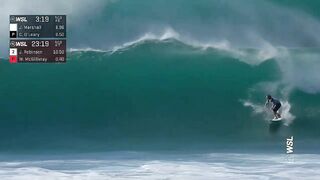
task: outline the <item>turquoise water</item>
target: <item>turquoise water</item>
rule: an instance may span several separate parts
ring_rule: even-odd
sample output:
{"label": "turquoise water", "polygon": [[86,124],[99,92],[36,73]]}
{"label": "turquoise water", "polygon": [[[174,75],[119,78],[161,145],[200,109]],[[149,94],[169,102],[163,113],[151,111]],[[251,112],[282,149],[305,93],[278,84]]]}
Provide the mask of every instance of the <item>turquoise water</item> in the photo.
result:
{"label": "turquoise water", "polygon": [[[66,64],[9,64],[7,57],[8,26],[0,27],[0,66],[0,179],[10,180],[29,179],[95,179],[236,179],[319,179],[320,97],[320,25],[319,2],[311,0],[173,0],[95,0],[15,1],[5,0],[0,8],[0,24],[8,24],[9,14],[67,14],[68,59]],[[270,94],[282,102],[281,112],[283,119],[280,123],[269,123],[274,116],[264,105],[266,94]],[[287,138],[293,137],[293,154],[286,154]]]}
{"label": "turquoise water", "polygon": [[[273,117],[266,112],[260,113],[253,113],[254,109],[245,106],[243,101],[256,103],[258,107],[263,105],[265,92],[258,84],[262,82],[278,82],[283,76],[275,58],[254,66],[245,63],[225,52],[220,52],[213,49],[204,50],[190,47],[179,42],[170,40],[165,42],[147,41],[124,50],[112,53],[108,52],[78,51],[69,53],[68,64],[45,65],[37,64],[25,64],[11,65],[2,61],[0,86],[2,90],[1,95],[1,151],[25,151],[40,150],[48,151],[57,150],[86,151],[123,150],[161,150],[189,148],[197,150],[219,149],[226,146],[231,150],[233,146],[243,145],[238,151],[270,149],[274,151],[283,152],[286,137],[293,136],[297,137],[297,152],[316,151],[313,147],[318,145],[319,131],[318,112],[315,107],[319,106],[320,95],[316,94],[311,94],[298,90],[292,90],[286,97],[292,106],[290,111],[295,117],[289,125],[280,124],[275,126],[267,121]],[[281,90],[285,89],[285,85],[279,85],[269,84],[280,89],[274,92],[281,95]],[[290,54],[300,54],[293,49]],[[256,53],[251,50],[245,50],[250,54]],[[310,53],[304,50],[303,54]]]}
{"label": "turquoise water", "polygon": [[[320,133],[319,129],[320,85],[319,73],[320,63],[319,15],[316,10],[319,4],[313,1],[255,1],[251,0],[231,1],[209,0],[193,1],[137,1],[121,0],[123,1],[92,2],[82,1],[72,6],[72,11],[67,5],[60,9],[61,2],[54,2],[46,7],[48,11],[68,15],[68,63],[47,65],[35,64],[23,64],[11,65],[5,59],[1,60],[0,69],[0,152],[38,152],[57,151],[88,152],[118,150],[172,150],[188,148],[195,150],[232,150],[237,152],[250,151],[284,152],[285,139],[292,136],[296,137],[297,153],[318,152]],[[271,124],[267,121],[273,118],[271,113],[263,107],[265,94],[271,94],[283,102],[282,113],[285,120],[279,124]],[[24,10],[19,11],[8,2],[4,6],[12,13],[23,14]],[[25,7],[26,12],[40,11],[41,3],[34,3],[33,8]]]}

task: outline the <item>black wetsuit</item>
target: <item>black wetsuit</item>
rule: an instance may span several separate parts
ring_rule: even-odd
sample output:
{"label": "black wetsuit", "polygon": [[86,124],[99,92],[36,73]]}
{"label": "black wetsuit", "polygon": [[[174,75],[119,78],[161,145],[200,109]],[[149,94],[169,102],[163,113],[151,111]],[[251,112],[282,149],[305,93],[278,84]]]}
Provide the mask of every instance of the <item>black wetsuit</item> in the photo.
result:
{"label": "black wetsuit", "polygon": [[281,104],[279,100],[272,98],[267,101],[268,103],[271,102],[272,102],[273,106],[272,104],[272,110],[276,113],[279,109],[281,106]]}

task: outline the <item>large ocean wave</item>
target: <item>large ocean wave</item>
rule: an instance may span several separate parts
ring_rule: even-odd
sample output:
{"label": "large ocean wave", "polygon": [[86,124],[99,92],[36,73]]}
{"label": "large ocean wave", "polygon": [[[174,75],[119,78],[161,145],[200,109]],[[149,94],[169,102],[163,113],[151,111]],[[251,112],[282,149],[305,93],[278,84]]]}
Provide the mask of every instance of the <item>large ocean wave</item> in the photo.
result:
{"label": "large ocean wave", "polygon": [[[225,49],[209,48],[205,49],[193,46],[174,39],[163,38],[134,43],[120,50],[103,52],[89,51],[71,51],[66,65],[59,64],[47,66],[33,65],[21,65],[13,66],[2,61],[1,80],[1,132],[1,151],[43,149],[49,150],[62,149],[85,151],[109,149],[173,149],[186,147],[209,148],[220,148],[231,142],[245,144],[248,148],[253,145],[260,146],[262,141],[266,147],[281,149],[284,137],[292,135],[300,136],[301,144],[318,139],[319,113],[318,108],[319,96],[286,81],[285,73],[280,65],[282,58],[274,57],[258,64],[249,64]],[[271,119],[272,115],[262,108],[265,94],[270,92],[283,102],[283,111],[286,123],[278,129],[271,127],[266,119]],[[305,53],[310,55],[310,50],[286,50],[293,56]],[[241,52],[255,56],[259,50],[249,49],[237,49]]]}
{"label": "large ocean wave", "polygon": [[[13,65],[1,60],[0,73],[0,147],[1,151],[40,149],[50,150],[61,149],[89,150],[151,148],[180,148],[186,146],[196,148],[221,147],[231,143],[258,145],[263,141],[267,147],[270,143],[279,148],[285,137],[293,135],[298,136],[298,143],[314,142],[319,139],[320,93],[320,39],[318,34],[320,30],[319,15],[311,9],[318,4],[305,1],[298,3],[302,8],[293,2],[289,5],[271,0],[256,1],[252,0],[226,1],[215,0],[193,1],[133,1],[129,0],[115,1],[81,1],[72,6],[60,0],[52,2],[43,8],[44,4],[32,2],[37,5],[31,7],[16,1],[5,2],[1,9],[1,22],[8,23],[7,14],[47,13],[68,15],[68,63],[47,65],[29,64],[21,64]],[[265,94],[271,94],[283,103],[282,112],[285,118],[284,125],[275,128],[266,121],[272,118],[272,114],[263,106]],[[7,29],[0,29],[0,35],[4,41],[8,40]],[[7,46],[1,47],[5,53]]]}

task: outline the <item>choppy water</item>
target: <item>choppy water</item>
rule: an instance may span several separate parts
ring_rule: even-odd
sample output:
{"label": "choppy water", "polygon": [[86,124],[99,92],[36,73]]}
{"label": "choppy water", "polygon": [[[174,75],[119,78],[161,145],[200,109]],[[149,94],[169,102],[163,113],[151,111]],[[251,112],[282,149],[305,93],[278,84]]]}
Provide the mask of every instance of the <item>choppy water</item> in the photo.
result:
{"label": "choppy water", "polygon": [[36,160],[10,161],[2,161],[0,164],[0,178],[6,180],[12,179],[16,180],[35,179],[53,179],[57,180],[72,179],[93,179],[98,180],[117,179],[173,179],[177,180],[192,179],[196,180],[213,179],[288,179],[318,179],[320,170],[319,155],[303,154],[280,155],[278,154],[245,154],[223,153],[199,154],[175,154],[167,155],[163,154],[135,153],[125,153],[107,154],[98,157],[86,155],[85,159],[82,158],[72,159],[73,158],[48,160],[44,159]]}

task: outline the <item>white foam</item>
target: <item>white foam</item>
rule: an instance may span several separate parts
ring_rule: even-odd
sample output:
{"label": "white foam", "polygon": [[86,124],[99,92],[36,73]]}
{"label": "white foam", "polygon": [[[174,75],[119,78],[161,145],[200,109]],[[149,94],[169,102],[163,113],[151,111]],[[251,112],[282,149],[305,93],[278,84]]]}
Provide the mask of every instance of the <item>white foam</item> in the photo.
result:
{"label": "white foam", "polygon": [[171,27],[166,27],[159,33],[151,32],[147,32],[141,35],[135,39],[131,41],[125,42],[122,44],[114,46],[108,49],[99,49],[87,47],[85,48],[71,48],[70,50],[71,52],[80,51],[88,51],[105,52],[109,52],[114,53],[118,51],[123,51],[148,41],[158,41],[160,42],[170,40],[175,40],[192,47],[202,49],[202,50],[213,49],[224,51],[230,54],[229,55],[234,57],[249,64],[253,64],[256,65],[262,62],[268,58],[275,56],[275,51],[273,51],[274,55],[267,50],[263,49],[257,54],[252,55],[251,53],[247,53],[239,49],[232,47],[228,40],[218,40],[216,41],[212,40],[205,42],[200,41],[196,39],[183,35],[182,35]]}
{"label": "white foam", "polygon": [[[253,111],[254,114],[258,114],[263,116],[265,120],[269,120],[273,118],[273,114],[270,109],[269,111],[265,106],[264,104],[254,103],[249,100],[244,100],[246,101],[242,101],[244,106],[246,107],[250,107]],[[282,105],[279,111],[281,115],[285,125],[287,125],[287,126],[291,124],[295,118],[295,116],[290,112],[291,106],[291,104],[286,100],[280,100]]]}
{"label": "white foam", "polygon": [[277,61],[283,75],[283,82],[290,86],[297,88],[305,92],[310,93],[320,93],[320,60],[319,62],[320,56],[320,52],[308,52],[306,48],[307,52],[299,53],[297,52],[293,54],[287,53],[287,56],[279,57],[278,61]]}
{"label": "white foam", "polygon": [[291,105],[288,101],[284,100],[282,101],[282,105],[280,109],[280,113],[282,117],[285,121],[285,125],[290,125],[293,121],[295,118],[295,116],[290,112],[291,106]]}
{"label": "white foam", "polygon": [[65,160],[33,161],[21,162],[16,166],[6,166],[5,163],[0,163],[0,179],[5,180],[67,180],[71,179],[84,180],[92,179],[97,180],[104,180],[109,179],[120,180],[133,179],[137,180],[156,179],[191,180],[214,179],[293,179],[317,179],[320,175],[320,159],[319,155],[311,155],[295,154],[288,160],[285,155],[277,154],[244,154],[222,153],[213,153],[209,154],[201,154],[195,155],[189,154],[185,156],[180,155],[176,157],[171,156],[158,159],[149,156],[149,159],[132,157],[128,159],[123,158],[117,159],[87,160]]}
{"label": "white foam", "polygon": [[119,45],[116,45],[110,48],[106,49],[99,49],[87,47],[85,48],[71,48],[70,50],[71,52],[80,51],[84,51],[107,52],[114,53],[118,51],[123,51],[148,41],[157,41],[161,42],[166,41],[172,39],[180,42],[186,45],[203,50],[213,49],[222,51],[228,53],[228,55],[248,64],[253,65],[258,65],[267,60],[281,56],[282,52],[265,40],[260,37],[255,37],[257,42],[260,46],[255,47],[253,52],[249,52],[245,49],[242,49],[237,47],[233,47],[231,43],[227,39],[213,40],[202,41],[180,33],[171,27],[167,27],[163,28],[163,30],[156,33],[151,31],[145,33],[130,41],[125,42]]}
{"label": "white foam", "polygon": [[266,107],[265,107],[261,105],[255,104],[249,101],[244,101],[243,104],[245,107],[251,107],[253,110],[253,112],[258,114],[260,113],[264,113],[266,111]]}
{"label": "white foam", "polygon": [[110,52],[105,50],[100,49],[96,49],[88,47],[86,48],[78,48],[80,49],[76,48],[71,48],[70,47],[69,52],[92,52],[90,51],[95,52]]}

